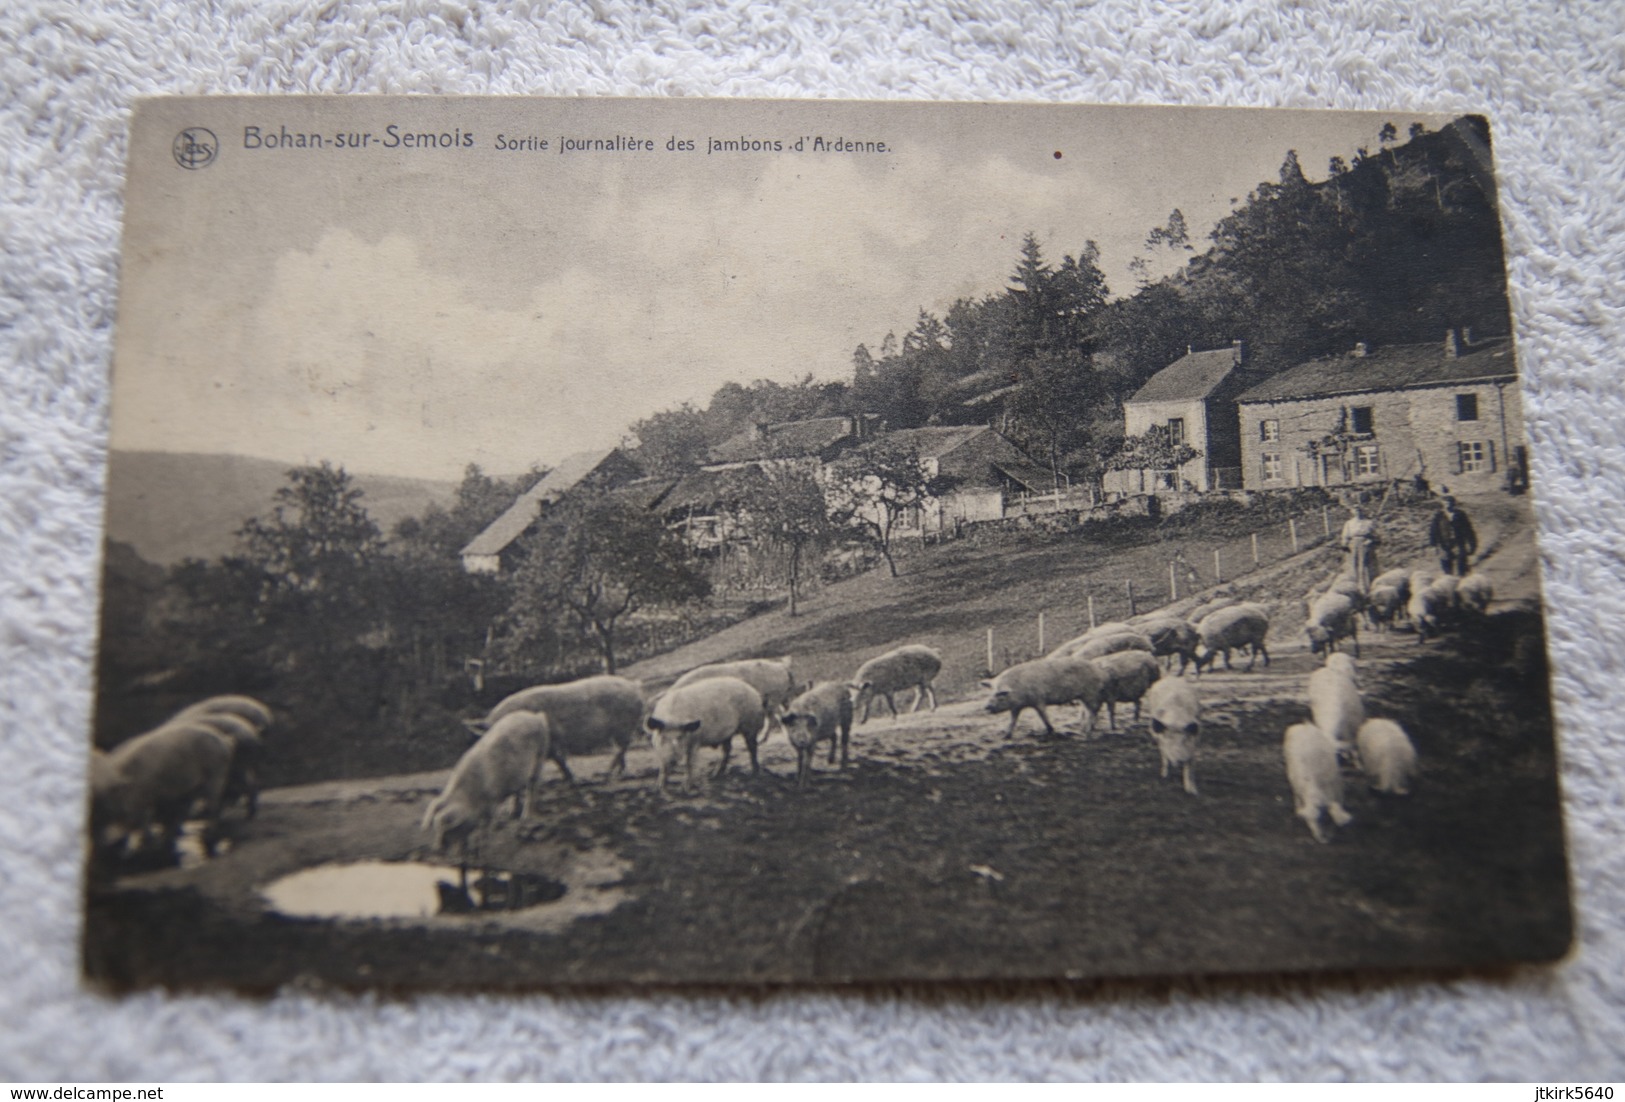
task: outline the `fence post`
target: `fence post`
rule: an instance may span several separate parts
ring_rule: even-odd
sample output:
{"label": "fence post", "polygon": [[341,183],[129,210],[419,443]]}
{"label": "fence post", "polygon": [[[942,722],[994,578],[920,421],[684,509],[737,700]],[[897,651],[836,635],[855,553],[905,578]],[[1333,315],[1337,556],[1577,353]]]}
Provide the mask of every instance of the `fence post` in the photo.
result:
{"label": "fence post", "polygon": [[1127,592],[1131,618],[1137,614],[1133,584],[1132,580],[1127,581]]}
{"label": "fence post", "polygon": [[1298,552],[1299,548],[1295,519],[1289,519],[1289,527],[1292,551],[1295,555]]}
{"label": "fence post", "polygon": [[1177,601],[1177,588],[1175,566],[1171,561],[1169,567],[1170,591],[1170,601]]}
{"label": "fence post", "polygon": [[987,630],[987,668],[991,677],[996,671],[994,667],[993,630],[990,626]]}
{"label": "fence post", "polygon": [[1045,642],[1045,613],[1041,610],[1038,615],[1038,650],[1040,655],[1046,653]]}
{"label": "fence post", "polygon": [[1252,549],[1252,555],[1255,567],[1260,566],[1260,558],[1258,538],[1257,533],[1253,533],[1251,537]]}
{"label": "fence post", "polygon": [[1214,551],[1214,557],[1215,579],[1216,583],[1222,582],[1222,574],[1221,567],[1220,550],[1216,548]]}
{"label": "fence post", "polygon": [[1096,621],[1093,596],[1090,593],[1087,597],[1087,605],[1089,625],[1091,631],[1096,625]]}
{"label": "fence post", "polygon": [[1331,534],[1329,516],[1329,506],[1323,505],[1322,511],[1324,534],[1329,538]]}

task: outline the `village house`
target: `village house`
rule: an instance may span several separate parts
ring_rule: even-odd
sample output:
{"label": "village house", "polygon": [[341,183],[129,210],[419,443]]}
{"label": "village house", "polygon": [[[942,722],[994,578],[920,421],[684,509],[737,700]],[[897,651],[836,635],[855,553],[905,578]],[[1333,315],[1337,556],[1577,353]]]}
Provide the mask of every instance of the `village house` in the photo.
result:
{"label": "village house", "polygon": [[810,469],[819,468],[833,461],[851,447],[873,437],[882,427],[880,419],[872,414],[826,417],[779,423],[756,424],[712,448],[703,470],[718,471],[771,462],[799,465]]}
{"label": "village house", "polygon": [[933,427],[887,431],[877,417],[823,418],[753,427],[716,447],[704,468],[684,475],[657,503],[670,525],[681,529],[691,545],[706,550],[743,537],[734,527],[729,498],[748,470],[781,464],[794,466],[826,481],[835,463],[854,447],[880,438],[916,451],[930,477],[952,479],[953,489],[904,518],[900,526],[908,533],[930,534],[965,523],[1003,518],[1006,504],[1013,495],[1040,494],[1051,488],[1052,478],[1006,437],[985,426]]}
{"label": "village house", "polygon": [[908,533],[930,534],[971,522],[1003,519],[1010,497],[1021,494],[1041,494],[1053,487],[1051,472],[1040,467],[1005,436],[984,425],[896,430],[885,435],[888,440],[916,452],[930,477],[950,480],[952,488],[903,519],[901,527]]}
{"label": "village house", "polygon": [[470,573],[496,574],[513,568],[520,554],[520,537],[532,530],[547,508],[569,492],[581,488],[613,489],[639,479],[644,471],[620,447],[573,453],[548,472],[463,548],[460,554],[464,570]]}
{"label": "village house", "polygon": [[1238,400],[1245,489],[1262,490],[1302,486],[1333,486],[1421,478],[1458,490],[1491,489],[1506,483],[1509,469],[1527,472],[1523,416],[1511,341],[1503,338],[1472,342],[1470,330],[1448,332],[1443,342],[1374,348],[1362,343],[1347,353],[1324,357],[1293,367],[1245,391]]}
{"label": "village house", "polygon": [[735,503],[729,499],[735,492],[743,472],[775,465],[802,470],[817,477],[850,448],[873,437],[883,427],[879,418],[871,415],[825,417],[787,422],[756,424],[713,447],[701,469],[684,474],[656,504],[670,526],[679,529],[691,545],[704,551],[743,537],[731,515]]}
{"label": "village house", "polygon": [[1242,457],[1235,407],[1236,397],[1250,382],[1245,368],[1245,345],[1235,340],[1228,348],[1190,352],[1156,373],[1124,404],[1125,436],[1140,436],[1156,426],[1167,429],[1172,444],[1186,444],[1201,453],[1175,470],[1122,470],[1106,472],[1101,485],[1107,493],[1143,494],[1169,490],[1207,491],[1242,487]]}

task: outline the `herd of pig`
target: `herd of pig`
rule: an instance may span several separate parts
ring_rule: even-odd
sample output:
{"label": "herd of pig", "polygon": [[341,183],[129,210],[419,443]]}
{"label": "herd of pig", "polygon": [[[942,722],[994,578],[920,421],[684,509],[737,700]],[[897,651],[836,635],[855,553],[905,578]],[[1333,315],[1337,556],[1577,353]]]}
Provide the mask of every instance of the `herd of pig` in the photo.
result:
{"label": "herd of pig", "polygon": [[[572,784],[569,757],[612,752],[610,777],[624,774],[626,753],[639,730],[648,732],[657,760],[656,785],[664,793],[670,773],[681,765],[686,789],[695,788],[695,757],[702,747],[721,751],[716,777],[727,769],[735,736],[742,737],[753,771],[759,771],[758,744],[774,726],[782,728],[797,754],[797,786],[807,785],[819,744],[828,743],[828,764],[848,765],[851,730],[883,702],[895,718],[899,694],[913,690],[910,710],[937,703],[933,683],[942,668],[941,654],[929,646],[906,645],[863,663],[852,680],[797,685],[789,658],[740,660],[698,667],[649,700],[640,682],[612,675],[523,689],[467,725],[475,738],[422,818],[437,850],[470,842],[511,799],[520,818],[531,817],[542,768],[550,760]],[[1145,708],[1165,779],[1177,767],[1185,791],[1196,796],[1194,762],[1201,729],[1201,702],[1194,677],[1237,652],[1268,664],[1269,609],[1260,604],[1219,597],[1181,616],[1159,612],[1098,626],[1037,659],[1010,667],[984,684],[987,713],[1010,715],[1007,739],[1030,708],[1053,737],[1049,708],[1077,703],[1084,735],[1092,733],[1102,708],[1115,731],[1117,704],[1134,704],[1136,723]],[[1352,658],[1338,649],[1348,639],[1357,657],[1359,623],[1384,631],[1405,611],[1421,639],[1486,608],[1494,592],[1482,574],[1460,578],[1421,570],[1387,572],[1363,587],[1346,573],[1305,599],[1310,653],[1326,658],[1306,686],[1310,721],[1287,728],[1282,752],[1297,811],[1318,841],[1327,841],[1321,815],[1346,825],[1340,760],[1362,770],[1377,791],[1405,795],[1416,768],[1416,752],[1402,728],[1390,719],[1367,719]],[[252,697],[210,697],[92,761],[92,837],[96,852],[111,856],[159,837],[171,850],[183,820],[202,810],[204,846],[212,855],[222,809],[240,797],[252,818],[258,797],[257,762],[272,712]]]}
{"label": "herd of pig", "polygon": [[108,753],[93,749],[90,764],[90,835],[93,867],[102,869],[121,858],[133,845],[149,847],[159,841],[171,855],[184,821],[201,812],[204,823],[202,842],[211,857],[217,844],[219,816],[227,805],[243,799],[249,819],[256,815],[259,789],[258,770],[265,732],[272,722],[272,713],[264,703],[244,695],[210,697],[181,711],[159,726],[120,744]]}

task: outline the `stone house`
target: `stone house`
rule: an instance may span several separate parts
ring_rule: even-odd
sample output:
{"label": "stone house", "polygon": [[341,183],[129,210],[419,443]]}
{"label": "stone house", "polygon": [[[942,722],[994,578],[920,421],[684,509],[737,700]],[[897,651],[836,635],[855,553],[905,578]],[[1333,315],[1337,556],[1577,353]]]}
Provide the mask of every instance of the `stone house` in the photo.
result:
{"label": "stone house", "polygon": [[1107,471],[1101,484],[1107,493],[1140,494],[1162,491],[1235,489],[1241,486],[1241,450],[1234,402],[1249,381],[1245,366],[1245,346],[1236,340],[1227,348],[1190,352],[1155,374],[1124,404],[1125,436],[1139,436],[1156,426],[1166,427],[1174,444],[1185,443],[1202,453],[1174,471],[1143,470]]}
{"label": "stone house", "polygon": [[1238,400],[1244,488],[1254,490],[1309,486],[1335,486],[1422,478],[1462,490],[1492,489],[1506,484],[1509,467],[1527,471],[1527,453],[1517,369],[1510,340],[1502,338],[1472,342],[1469,331],[1450,331],[1443,342],[1373,348],[1361,343],[1351,351],[1297,365],[1245,391]]}

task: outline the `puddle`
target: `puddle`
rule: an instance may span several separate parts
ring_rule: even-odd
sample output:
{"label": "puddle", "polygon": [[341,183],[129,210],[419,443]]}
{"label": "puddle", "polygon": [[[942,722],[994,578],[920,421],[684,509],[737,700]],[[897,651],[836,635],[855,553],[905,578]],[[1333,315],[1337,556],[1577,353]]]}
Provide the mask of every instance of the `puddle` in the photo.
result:
{"label": "puddle", "polygon": [[466,874],[455,865],[372,861],[318,866],[285,876],[260,890],[272,910],[289,916],[343,919],[395,918],[426,919],[441,915],[473,915],[520,910],[560,900],[568,892],[565,883],[537,874],[469,869]]}

